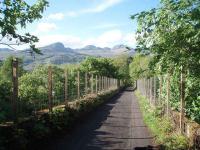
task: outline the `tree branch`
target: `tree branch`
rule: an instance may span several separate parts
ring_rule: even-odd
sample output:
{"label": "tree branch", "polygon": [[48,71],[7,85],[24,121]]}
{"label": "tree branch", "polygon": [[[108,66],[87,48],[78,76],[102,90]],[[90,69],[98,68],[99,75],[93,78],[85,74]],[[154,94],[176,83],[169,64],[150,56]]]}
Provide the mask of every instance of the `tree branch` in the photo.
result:
{"label": "tree branch", "polygon": [[[14,45],[14,44],[12,44],[0,43],[0,45],[5,45],[9,47],[14,50],[18,50],[17,49],[10,45]],[[15,44],[15,46],[16,45],[18,44]]]}

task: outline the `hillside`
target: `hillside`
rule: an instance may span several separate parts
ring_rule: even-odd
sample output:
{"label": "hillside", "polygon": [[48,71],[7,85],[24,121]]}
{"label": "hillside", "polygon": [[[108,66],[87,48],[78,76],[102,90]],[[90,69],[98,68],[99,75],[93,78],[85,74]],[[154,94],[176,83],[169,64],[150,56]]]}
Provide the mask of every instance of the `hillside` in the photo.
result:
{"label": "hillside", "polygon": [[15,51],[7,48],[0,48],[0,60],[4,60],[6,57],[11,56],[16,56],[22,58],[24,61],[24,66],[28,69],[29,69],[38,64],[45,64],[49,63],[54,64],[78,63],[84,59],[88,56],[105,57],[112,57],[116,55],[118,55],[122,53],[126,53],[130,55],[133,55],[135,51],[132,48],[129,52],[124,45],[119,45],[115,46],[112,48],[104,47],[104,48],[93,46],[95,45],[89,45],[79,49],[74,49],[65,47],[62,43],[58,42],[39,48],[43,54],[41,55],[37,54],[33,55],[30,54],[30,50],[26,49],[26,50],[19,51]]}

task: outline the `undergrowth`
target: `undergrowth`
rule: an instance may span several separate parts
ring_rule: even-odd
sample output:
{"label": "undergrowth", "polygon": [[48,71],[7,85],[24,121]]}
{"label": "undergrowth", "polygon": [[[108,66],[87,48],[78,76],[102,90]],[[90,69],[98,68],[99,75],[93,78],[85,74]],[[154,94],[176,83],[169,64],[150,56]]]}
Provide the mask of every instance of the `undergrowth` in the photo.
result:
{"label": "undergrowth", "polygon": [[142,112],[145,124],[148,126],[151,131],[151,132],[155,137],[155,143],[163,146],[164,149],[169,150],[184,150],[188,149],[189,145],[188,139],[184,136],[182,135],[178,132],[176,132],[170,121],[168,117],[164,116],[161,116],[161,108],[157,107],[158,108],[152,108],[149,104],[145,97],[143,96],[138,92],[136,92],[136,95],[139,100],[140,108]]}

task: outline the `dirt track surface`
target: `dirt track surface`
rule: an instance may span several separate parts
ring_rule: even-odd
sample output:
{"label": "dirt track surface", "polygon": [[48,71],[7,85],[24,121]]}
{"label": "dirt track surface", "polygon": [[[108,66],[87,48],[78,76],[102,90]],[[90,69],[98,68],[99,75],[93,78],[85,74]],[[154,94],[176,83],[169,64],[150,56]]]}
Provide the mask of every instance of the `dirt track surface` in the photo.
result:
{"label": "dirt track surface", "polygon": [[127,89],[111,100],[106,103],[100,107],[95,111],[85,120],[81,124],[77,126],[71,134],[71,136],[67,136],[57,141],[53,144],[47,149],[56,150],[102,150],[106,149],[111,150],[125,150],[144,149],[149,145],[153,145],[153,137],[149,133],[147,128],[143,122],[142,115],[139,108],[138,103],[133,91],[131,89]]}

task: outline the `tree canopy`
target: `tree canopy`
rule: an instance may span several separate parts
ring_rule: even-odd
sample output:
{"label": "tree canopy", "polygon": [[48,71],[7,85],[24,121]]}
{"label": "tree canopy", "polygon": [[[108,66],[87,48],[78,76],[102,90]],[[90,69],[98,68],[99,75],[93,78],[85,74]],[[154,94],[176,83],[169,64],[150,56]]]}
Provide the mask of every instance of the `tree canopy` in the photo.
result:
{"label": "tree canopy", "polygon": [[110,59],[106,58],[102,58],[88,57],[87,59],[83,61],[80,65],[80,70],[85,71],[99,75],[103,76],[112,77],[117,77],[117,66],[116,68],[113,64],[113,61]]}
{"label": "tree canopy", "polygon": [[155,8],[148,11],[144,11],[140,13],[133,15],[131,19],[137,19],[138,23],[137,36],[138,44],[137,49],[146,53],[152,52],[154,55],[153,65],[158,67],[164,71],[170,70],[173,67],[178,67],[182,66],[186,67],[195,66],[199,65],[200,55],[199,51],[200,39],[200,0],[161,0],[160,8]]}
{"label": "tree canopy", "polygon": [[133,81],[137,80],[138,79],[148,77],[150,76],[149,63],[151,59],[149,56],[142,55],[140,54],[136,54],[133,58],[132,63],[131,61],[129,68],[130,66],[130,76]]}
{"label": "tree canopy", "polygon": [[13,48],[13,45],[28,44],[29,44],[31,49],[34,50],[31,52],[35,52],[39,53],[39,50],[35,47],[34,43],[39,41],[37,40],[39,40],[36,36],[32,35],[29,33],[22,34],[18,32],[18,28],[20,27],[22,28],[26,28],[27,24],[33,22],[38,19],[42,18],[42,14],[44,10],[48,5],[48,2],[45,0],[37,0],[35,4],[31,5],[30,5],[26,2],[23,0],[3,0],[0,4],[0,35],[1,33],[0,45],[6,45],[12,48]]}
{"label": "tree canopy", "polygon": [[[200,96],[199,98],[200,92],[199,90],[200,86],[200,48],[199,50],[200,42],[200,0],[161,0],[158,8],[154,8],[148,11],[144,11],[140,13],[136,14],[131,17],[133,19],[137,19],[138,26],[137,29],[137,50],[142,53],[146,54],[150,54],[152,58],[150,62],[150,70],[154,69],[156,75],[164,75],[168,74],[171,78],[170,90],[171,92],[170,100],[171,106],[178,110],[179,110],[180,100],[181,95],[180,90],[180,80],[183,86],[182,95],[185,95],[185,111],[187,116],[200,123]],[[165,90],[167,86],[166,79],[163,84]],[[185,94],[183,94],[184,90]]]}

